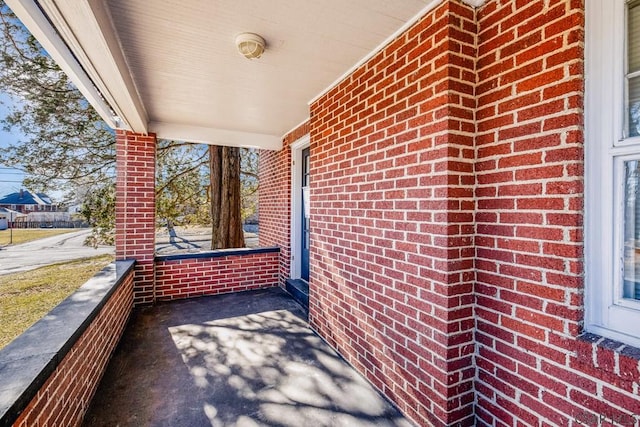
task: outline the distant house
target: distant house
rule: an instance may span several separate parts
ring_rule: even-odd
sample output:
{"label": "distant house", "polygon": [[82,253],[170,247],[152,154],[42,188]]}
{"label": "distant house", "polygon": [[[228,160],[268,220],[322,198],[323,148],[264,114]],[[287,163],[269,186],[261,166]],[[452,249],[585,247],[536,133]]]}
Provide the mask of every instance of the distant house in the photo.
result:
{"label": "distant house", "polygon": [[18,212],[10,209],[4,208],[0,208],[0,219],[5,219],[8,221],[15,221],[17,217],[18,218],[23,216],[25,215]]}
{"label": "distant house", "polygon": [[17,218],[25,216],[25,215],[20,213],[16,211],[5,208],[0,208],[0,230],[7,229],[9,222],[16,221]]}
{"label": "distant house", "polygon": [[80,214],[82,210],[83,204],[79,203],[75,204],[68,206],[66,210],[72,215],[79,214]]}
{"label": "distant house", "polygon": [[31,212],[54,212],[58,211],[58,205],[53,203],[51,199],[46,194],[40,193],[35,193],[31,191],[22,189],[18,192],[12,193],[1,198],[0,199],[0,208],[4,208],[27,214]]}

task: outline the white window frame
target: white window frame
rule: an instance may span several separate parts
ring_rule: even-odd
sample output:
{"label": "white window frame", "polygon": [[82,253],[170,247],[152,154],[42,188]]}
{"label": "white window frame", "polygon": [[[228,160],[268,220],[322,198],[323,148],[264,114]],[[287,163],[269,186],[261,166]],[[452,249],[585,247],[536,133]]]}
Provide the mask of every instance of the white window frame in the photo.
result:
{"label": "white window frame", "polygon": [[310,147],[310,135],[307,134],[291,144],[291,220],[290,234],[291,250],[290,275],[291,279],[301,279],[301,243],[302,237],[300,232],[302,227],[301,218],[301,214],[303,207],[301,192],[299,190],[302,185],[302,175],[300,166],[302,163],[302,153],[306,148]]}
{"label": "white window frame", "polygon": [[640,137],[624,138],[626,121],[625,94],[626,27],[625,22],[626,0],[586,0],[585,81],[585,239],[585,330],[640,348],[640,301],[622,298],[624,180],[622,176],[624,160],[640,158]]}

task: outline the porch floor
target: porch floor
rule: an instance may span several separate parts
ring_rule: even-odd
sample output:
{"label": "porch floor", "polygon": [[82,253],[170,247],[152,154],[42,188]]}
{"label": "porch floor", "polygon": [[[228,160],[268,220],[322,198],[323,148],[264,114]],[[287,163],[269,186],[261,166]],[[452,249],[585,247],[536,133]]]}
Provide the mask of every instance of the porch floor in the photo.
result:
{"label": "porch floor", "polygon": [[346,426],[411,426],[409,422],[367,382],[309,329],[304,312],[297,303],[278,287],[264,290],[193,299],[136,309],[99,387],[85,420],[84,426]]}

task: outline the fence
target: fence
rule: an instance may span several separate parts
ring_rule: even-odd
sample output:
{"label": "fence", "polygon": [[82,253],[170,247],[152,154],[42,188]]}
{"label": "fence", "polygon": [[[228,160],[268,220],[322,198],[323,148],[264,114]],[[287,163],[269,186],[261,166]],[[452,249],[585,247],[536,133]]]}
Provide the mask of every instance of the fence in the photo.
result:
{"label": "fence", "polygon": [[86,228],[90,226],[86,221],[78,220],[72,221],[19,221],[9,222],[8,225],[9,228],[19,229],[42,228]]}

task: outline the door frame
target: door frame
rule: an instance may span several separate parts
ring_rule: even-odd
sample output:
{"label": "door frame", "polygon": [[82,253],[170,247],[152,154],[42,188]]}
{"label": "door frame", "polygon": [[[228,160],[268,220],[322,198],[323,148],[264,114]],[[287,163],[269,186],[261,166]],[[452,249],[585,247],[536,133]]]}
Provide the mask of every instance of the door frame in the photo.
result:
{"label": "door frame", "polygon": [[301,243],[302,239],[301,231],[302,225],[302,209],[303,209],[301,192],[302,184],[302,151],[310,146],[310,135],[308,133],[291,144],[291,187],[290,240],[291,249],[290,274],[291,279],[301,279],[301,253],[302,247]]}

